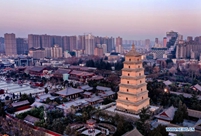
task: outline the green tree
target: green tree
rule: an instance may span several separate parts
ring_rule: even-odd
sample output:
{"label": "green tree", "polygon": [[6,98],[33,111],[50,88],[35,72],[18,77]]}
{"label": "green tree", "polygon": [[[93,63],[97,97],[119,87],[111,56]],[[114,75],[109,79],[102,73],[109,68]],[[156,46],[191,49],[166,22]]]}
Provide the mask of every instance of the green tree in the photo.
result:
{"label": "green tree", "polygon": [[168,133],[165,128],[167,127],[165,126],[159,125],[158,127],[150,131],[149,134],[151,136],[168,136]]}
{"label": "green tree", "polygon": [[49,91],[47,87],[45,87],[45,93],[47,94]]}

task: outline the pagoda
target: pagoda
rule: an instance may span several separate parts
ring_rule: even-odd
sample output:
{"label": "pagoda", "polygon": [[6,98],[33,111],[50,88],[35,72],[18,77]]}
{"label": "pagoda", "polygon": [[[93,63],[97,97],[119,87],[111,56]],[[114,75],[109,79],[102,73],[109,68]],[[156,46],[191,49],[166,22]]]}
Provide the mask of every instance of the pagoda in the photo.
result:
{"label": "pagoda", "polygon": [[142,65],[142,55],[136,51],[134,44],[133,43],[132,48],[125,56],[124,66],[122,70],[121,82],[120,83],[119,87],[118,98],[116,102],[116,110],[118,110],[126,112],[135,114],[139,114],[142,108],[146,108],[149,107],[149,100],[147,88],[147,85],[145,81],[144,69]]}

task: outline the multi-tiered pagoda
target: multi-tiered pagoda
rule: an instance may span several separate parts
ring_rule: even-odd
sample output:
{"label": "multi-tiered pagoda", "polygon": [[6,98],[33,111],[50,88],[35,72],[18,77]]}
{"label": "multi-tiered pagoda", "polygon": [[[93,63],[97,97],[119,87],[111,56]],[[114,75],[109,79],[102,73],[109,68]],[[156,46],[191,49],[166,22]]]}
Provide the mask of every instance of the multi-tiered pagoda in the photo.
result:
{"label": "multi-tiered pagoda", "polygon": [[133,43],[132,48],[125,56],[124,68],[122,70],[121,82],[119,86],[118,98],[116,102],[116,109],[118,110],[127,112],[137,114],[140,112],[143,107],[146,108],[149,106],[149,100],[146,82],[145,81],[144,69],[142,65],[142,55],[136,51],[134,44]]}

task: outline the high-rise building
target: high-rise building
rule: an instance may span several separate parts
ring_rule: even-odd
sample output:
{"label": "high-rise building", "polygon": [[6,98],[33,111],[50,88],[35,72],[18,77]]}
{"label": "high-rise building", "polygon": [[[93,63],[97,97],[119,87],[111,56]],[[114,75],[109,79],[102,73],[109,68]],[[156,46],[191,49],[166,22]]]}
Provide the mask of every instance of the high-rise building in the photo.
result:
{"label": "high-rise building", "polygon": [[107,53],[108,52],[107,48],[108,50],[107,45],[108,44],[102,44],[103,54]]}
{"label": "high-rise building", "polygon": [[116,52],[121,53],[119,54],[123,53],[123,49],[122,45],[117,45],[116,48]]}
{"label": "high-rise building", "polygon": [[36,48],[41,48],[41,44],[40,35],[36,35],[30,34],[28,36],[28,48],[33,48],[31,47]]}
{"label": "high-rise building", "polygon": [[117,37],[116,40],[116,47],[114,48],[118,48],[120,44],[122,46],[123,45],[122,41],[123,41],[121,37]]}
{"label": "high-rise building", "polygon": [[2,37],[0,37],[0,53],[5,53],[5,51],[4,38]]}
{"label": "high-rise building", "polygon": [[142,56],[140,53],[136,52],[134,45],[132,45],[132,49],[125,55],[124,67],[122,70],[121,82],[119,86],[118,98],[116,102],[116,109],[122,111],[137,114],[141,111],[142,108],[147,108],[149,105],[149,100],[148,93],[145,80],[144,69],[142,65]]}
{"label": "high-rise building", "polygon": [[51,47],[53,46],[53,38],[49,35],[44,34],[46,35],[41,35],[41,42],[42,48]]}
{"label": "high-rise building", "polygon": [[5,54],[10,56],[15,55],[17,55],[17,50],[16,41],[15,34],[11,33],[12,34],[6,34],[8,33],[4,34],[5,44]]}
{"label": "high-rise building", "polygon": [[29,52],[28,56],[33,57],[35,59],[40,59],[45,57],[45,50],[41,48],[37,49],[31,48],[30,50],[29,48]]}
{"label": "high-rise building", "polygon": [[193,37],[192,36],[188,36],[187,38],[187,42],[189,42],[193,41]]}
{"label": "high-rise building", "polygon": [[107,52],[111,52],[114,48],[114,38],[112,37],[110,38],[108,38],[107,48]]}
{"label": "high-rise building", "polygon": [[146,39],[145,42],[145,46],[148,52],[150,49],[150,39]]}
{"label": "high-rise building", "polygon": [[51,48],[46,47],[45,49],[44,47],[45,51],[45,55],[44,56],[48,58],[51,58]]}
{"label": "high-rise building", "polygon": [[[60,36],[51,36],[53,41],[53,45],[57,44],[58,45],[61,47],[62,47],[62,37]],[[52,46],[52,45],[51,44],[51,46]]]}
{"label": "high-rise building", "polygon": [[62,39],[62,48],[64,51],[68,51],[66,50],[70,51],[70,38],[67,36],[63,36]]}
{"label": "high-rise building", "polygon": [[92,55],[94,54],[94,50],[95,44],[94,36],[90,34],[86,35],[85,36],[85,54]]}
{"label": "high-rise building", "polygon": [[165,36],[163,39],[163,47],[166,47],[167,43],[167,38]]}
{"label": "high-rise building", "polygon": [[70,41],[70,51],[77,49],[77,45],[76,47],[77,43],[77,37],[75,36],[69,36],[69,41],[70,39],[69,43]]}
{"label": "high-rise building", "polygon": [[155,38],[155,44],[159,44],[159,42],[158,38]]}
{"label": "high-rise building", "polygon": [[78,38],[78,50],[84,50],[85,48],[85,35],[79,35]]}
{"label": "high-rise building", "polygon": [[63,57],[63,54],[62,47],[61,47],[58,45],[53,45],[55,46],[51,48],[51,57],[54,58],[59,58]]}
{"label": "high-rise building", "polygon": [[28,54],[28,43],[26,39],[20,38],[16,38],[17,54],[21,55],[19,54]]}
{"label": "high-rise building", "polygon": [[103,57],[103,48],[99,48],[97,46],[94,50],[94,55],[96,56]]}

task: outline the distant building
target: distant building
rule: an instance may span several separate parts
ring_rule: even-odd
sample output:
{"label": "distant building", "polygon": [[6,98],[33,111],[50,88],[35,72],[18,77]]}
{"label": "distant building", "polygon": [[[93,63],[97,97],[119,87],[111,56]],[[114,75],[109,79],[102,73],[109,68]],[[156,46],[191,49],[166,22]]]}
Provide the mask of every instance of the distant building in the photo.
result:
{"label": "distant building", "polygon": [[51,48],[46,47],[45,50],[45,57],[50,58],[51,58]]}
{"label": "distant building", "polygon": [[159,42],[158,38],[155,38],[155,44],[159,44]]}
{"label": "distant building", "polygon": [[5,44],[5,54],[10,56],[15,55],[17,55],[17,50],[16,41],[15,34],[11,33],[12,34],[6,34],[8,33],[4,34]]}
{"label": "distant building", "polygon": [[164,55],[167,50],[167,48],[162,48],[158,47],[160,48],[154,47],[152,48],[151,49],[151,53],[155,54],[154,55],[154,59],[159,58],[157,59],[163,58],[163,53]]}
{"label": "distant building", "polygon": [[85,36],[85,54],[92,55],[94,54],[94,50],[95,42],[94,36],[90,34],[89,34]]}
{"label": "distant building", "polygon": [[150,49],[150,39],[146,39],[145,42],[145,46],[148,52]]}
{"label": "distant building", "polygon": [[37,48],[41,48],[41,46],[40,35],[36,35],[30,34],[28,36],[28,48],[33,48],[31,47]]}
{"label": "distant building", "polygon": [[84,50],[85,48],[85,35],[79,35],[78,38],[78,50]]}
{"label": "distant building", "polygon": [[163,39],[163,47],[166,47],[167,43],[167,38],[165,36]]}
{"label": "distant building", "polygon": [[45,49],[42,48],[38,49],[31,48],[30,50],[29,48],[29,55],[28,53],[29,56],[35,58],[33,59],[38,59],[46,57],[45,56]]}
{"label": "distant building", "polygon": [[[123,45],[123,39],[121,37],[117,37],[116,40],[116,47],[115,48],[118,48]],[[116,49],[116,50],[117,50],[118,49]]]}
{"label": "distant building", "polygon": [[193,37],[192,36],[188,36],[187,38],[187,42],[189,42],[193,41]]}
{"label": "distant building", "polygon": [[27,40],[26,40],[22,38],[16,38],[17,52],[18,55],[23,54],[28,54],[28,44]]}
{"label": "distant building", "polygon": [[2,37],[0,37],[0,53],[5,53],[5,49],[4,38]]}
{"label": "distant building", "polygon": [[69,36],[70,50],[71,51],[77,49],[77,37],[75,36]]}
{"label": "distant building", "polygon": [[119,54],[123,53],[123,49],[122,45],[117,45],[116,48],[116,52],[121,53]]}
{"label": "distant building", "polygon": [[53,45],[55,46],[51,48],[51,57],[54,58],[59,58],[63,57],[63,54],[62,47],[61,47],[58,45]]}
{"label": "distant building", "polygon": [[41,44],[42,46],[40,47],[44,48],[48,47],[52,47],[53,43],[53,40],[51,36],[49,35],[44,34],[46,35],[41,35]]}
{"label": "distant building", "polygon": [[96,56],[103,57],[103,48],[96,47],[94,50],[94,55]]}

